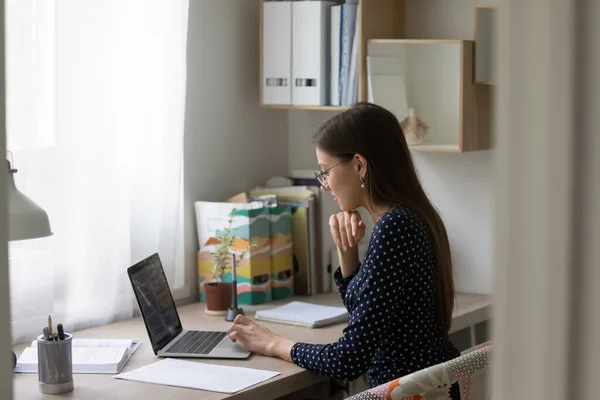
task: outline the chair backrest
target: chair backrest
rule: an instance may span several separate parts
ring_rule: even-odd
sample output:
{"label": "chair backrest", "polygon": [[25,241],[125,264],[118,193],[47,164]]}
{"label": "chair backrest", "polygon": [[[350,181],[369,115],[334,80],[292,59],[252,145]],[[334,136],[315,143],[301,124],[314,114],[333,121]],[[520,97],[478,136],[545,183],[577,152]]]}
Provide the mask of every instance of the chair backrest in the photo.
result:
{"label": "chair backrest", "polygon": [[453,400],[450,394],[450,387],[457,382],[459,386],[461,400],[484,400],[490,398],[489,386],[487,382],[488,368],[490,364],[491,342],[487,342],[462,352],[461,356],[452,360],[419,371],[349,397],[350,400],[425,400],[429,399],[442,400]]}

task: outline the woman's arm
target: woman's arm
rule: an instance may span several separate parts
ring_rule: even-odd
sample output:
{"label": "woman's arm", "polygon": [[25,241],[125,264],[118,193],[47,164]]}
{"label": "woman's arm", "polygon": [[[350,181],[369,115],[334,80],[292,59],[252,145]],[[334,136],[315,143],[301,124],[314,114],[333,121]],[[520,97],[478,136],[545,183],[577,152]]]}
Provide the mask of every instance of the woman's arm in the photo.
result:
{"label": "woman's arm", "polygon": [[290,354],[291,350],[295,343],[288,339],[277,336],[271,345],[271,351],[272,355],[280,358],[284,360],[289,362],[293,362]]}
{"label": "woman's arm", "polygon": [[232,341],[240,341],[246,349],[263,355],[276,356],[294,363],[311,371],[334,378],[353,380],[363,374],[368,368],[377,349],[395,314],[393,311],[402,295],[402,286],[397,284],[397,279],[390,279],[392,274],[400,274],[399,268],[387,261],[387,248],[383,247],[371,253],[362,268],[366,270],[354,279],[361,279],[356,288],[357,302],[353,308],[348,325],[337,342],[329,344],[296,343],[280,337],[261,325],[241,315],[237,316],[228,334]]}
{"label": "woman's arm", "polygon": [[366,229],[365,225],[362,221],[360,215],[356,210],[348,213],[344,212],[332,215],[329,221],[330,229],[332,237],[336,245],[340,266],[336,270],[333,275],[334,280],[343,302],[347,309],[349,308],[345,301],[345,296],[348,285],[359,269],[360,263],[358,249],[358,242],[364,237]]}
{"label": "woman's arm", "polygon": [[403,296],[404,285],[400,284],[403,280],[405,266],[400,264],[402,259],[409,260],[422,252],[421,245],[418,241],[413,242],[410,236],[410,222],[402,215],[393,215],[382,221],[390,222],[373,234],[376,244],[369,253],[363,267],[365,272],[354,278],[361,280],[357,283],[355,296],[357,301],[351,313],[348,326],[343,330],[343,334],[337,342],[329,344],[319,344],[297,343],[282,338],[260,325],[243,316],[238,316],[229,332],[232,340],[239,340],[246,349],[262,354],[281,357],[311,371],[334,378],[349,380],[356,379],[368,369],[377,350],[395,315],[395,309]]}
{"label": "woman's arm", "polygon": [[249,319],[244,315],[237,315],[228,333],[229,338],[234,342],[238,341],[243,345],[246,350],[269,356],[274,356],[279,357],[289,362],[293,362],[290,355],[291,348],[296,343],[288,339],[283,338],[261,325]]}
{"label": "woman's arm", "polygon": [[353,276],[357,272],[359,264],[358,247],[359,246],[355,245],[347,250],[343,250],[338,247],[337,250],[338,254],[338,258],[340,262],[340,267],[342,278],[347,278]]}
{"label": "woman's arm", "polygon": [[332,215],[329,220],[330,232],[337,248],[341,271],[344,278],[351,276],[355,273],[359,265],[358,250],[358,242],[364,237],[366,230],[365,224],[362,222],[360,214],[356,211],[342,212]]}
{"label": "woman's arm", "polygon": [[395,310],[404,295],[404,275],[411,266],[402,262],[422,253],[421,243],[410,238],[411,223],[405,215],[393,214],[382,219],[382,223],[374,231],[372,240],[373,246],[361,267],[362,273],[354,278],[360,280],[353,286],[355,302],[350,317],[348,327],[344,329],[343,335],[337,342],[323,345],[319,344],[297,343],[292,346],[291,352],[292,360],[298,365],[311,371],[335,378],[350,380],[355,379],[367,371],[377,350],[396,315]]}

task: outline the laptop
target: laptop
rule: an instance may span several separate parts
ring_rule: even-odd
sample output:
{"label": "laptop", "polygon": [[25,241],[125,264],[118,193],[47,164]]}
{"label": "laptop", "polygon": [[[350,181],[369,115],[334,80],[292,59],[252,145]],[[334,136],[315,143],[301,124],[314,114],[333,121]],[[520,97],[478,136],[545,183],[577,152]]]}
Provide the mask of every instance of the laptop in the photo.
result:
{"label": "laptop", "polygon": [[154,353],[158,356],[171,357],[210,358],[231,358],[238,359],[247,358],[250,354],[241,344],[232,342],[225,331],[196,331],[183,329],[164,271],[163,267],[158,254],[153,255],[128,268],[127,272],[135,294],[140,312],[145,324]]}

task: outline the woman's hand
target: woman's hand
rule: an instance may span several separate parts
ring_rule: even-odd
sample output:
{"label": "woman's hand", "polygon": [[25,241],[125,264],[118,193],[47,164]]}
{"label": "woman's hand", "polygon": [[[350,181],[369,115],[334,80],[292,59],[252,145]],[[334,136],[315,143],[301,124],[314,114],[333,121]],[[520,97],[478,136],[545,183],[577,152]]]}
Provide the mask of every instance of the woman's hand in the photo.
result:
{"label": "woman's hand", "polygon": [[360,215],[357,211],[352,211],[348,212],[341,212],[337,214],[331,215],[329,222],[331,234],[336,245],[341,251],[348,251],[357,245],[360,240],[364,237],[366,231],[366,227]]}
{"label": "woman's hand", "polygon": [[282,338],[263,326],[249,319],[243,315],[238,315],[235,319],[232,326],[228,331],[229,338],[234,342],[240,342],[246,350],[267,356],[276,356],[291,362],[290,350],[294,344],[292,341]]}
{"label": "woman's hand", "polygon": [[358,249],[357,244],[364,236],[366,231],[366,227],[360,215],[356,210],[349,212],[341,212],[331,216],[329,222],[331,235],[337,247],[342,275],[344,277],[352,275],[357,269],[359,264],[358,255]]}

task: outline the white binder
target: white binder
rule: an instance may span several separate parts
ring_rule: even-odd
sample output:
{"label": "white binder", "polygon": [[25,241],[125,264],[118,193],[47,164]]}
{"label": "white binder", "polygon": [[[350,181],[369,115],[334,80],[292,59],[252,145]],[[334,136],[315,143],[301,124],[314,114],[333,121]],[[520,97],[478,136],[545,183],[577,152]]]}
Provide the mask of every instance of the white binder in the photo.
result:
{"label": "white binder", "polygon": [[330,8],[333,3],[328,1],[294,1],[292,7],[292,105],[327,105],[329,101],[329,56]]}
{"label": "white binder", "polygon": [[340,83],[340,69],[341,19],[341,13],[342,5],[335,5],[331,7],[330,14],[330,74],[330,105],[337,106],[341,105],[339,93]]}
{"label": "white binder", "polygon": [[357,25],[358,5],[349,1],[342,5],[341,18],[341,32],[340,55],[341,59],[340,64],[340,88],[339,93],[341,105],[350,105],[346,100],[348,97],[348,92],[350,85],[350,72],[352,60],[352,50],[355,33],[357,29]]}
{"label": "white binder", "polygon": [[263,2],[263,48],[263,78],[262,82],[263,96],[263,104],[280,105],[290,105],[292,98],[292,81],[291,77],[292,67],[292,1],[279,1],[275,2]]}
{"label": "white binder", "polygon": [[357,11],[355,19],[355,28],[352,40],[352,47],[350,58],[350,66],[348,74],[347,90],[345,92],[345,97],[342,101],[342,105],[349,106],[357,102],[358,80],[357,81],[358,71],[358,49],[359,45],[358,40],[358,25],[361,12]]}

